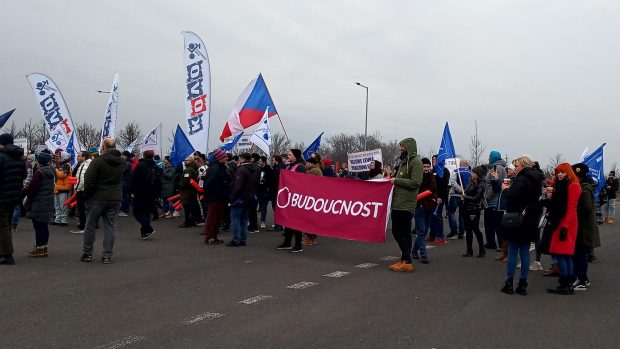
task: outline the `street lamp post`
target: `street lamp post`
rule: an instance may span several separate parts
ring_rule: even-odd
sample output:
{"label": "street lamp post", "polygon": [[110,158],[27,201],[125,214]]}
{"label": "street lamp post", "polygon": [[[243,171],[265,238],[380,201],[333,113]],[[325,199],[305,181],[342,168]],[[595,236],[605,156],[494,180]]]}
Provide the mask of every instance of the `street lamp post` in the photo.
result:
{"label": "street lamp post", "polygon": [[368,112],[368,87],[358,82],[355,83],[355,84],[362,87],[366,89],[366,99],[365,118],[365,123],[364,146],[364,150],[367,150],[367,132]]}

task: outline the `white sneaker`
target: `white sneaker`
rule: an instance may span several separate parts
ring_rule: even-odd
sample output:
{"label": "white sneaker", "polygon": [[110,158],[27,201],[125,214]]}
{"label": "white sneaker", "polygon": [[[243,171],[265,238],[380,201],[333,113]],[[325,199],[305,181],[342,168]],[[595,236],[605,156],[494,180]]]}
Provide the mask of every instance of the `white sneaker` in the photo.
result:
{"label": "white sneaker", "polygon": [[263,222],[261,222],[260,227],[262,228],[266,228],[266,224]]}
{"label": "white sneaker", "polygon": [[83,234],[84,232],[84,230],[73,230],[71,231],[70,232],[70,233],[75,234]]}
{"label": "white sneaker", "polygon": [[179,211],[174,211],[172,215],[174,217],[180,217],[180,215]]}
{"label": "white sneaker", "polygon": [[128,214],[123,212],[119,212],[118,215],[120,217],[128,217]]}
{"label": "white sneaker", "polygon": [[541,263],[542,262],[535,261],[529,266],[529,270],[532,271],[543,271],[544,269]]}
{"label": "white sneaker", "polygon": [[516,267],[517,269],[521,269],[521,263],[518,263]]}

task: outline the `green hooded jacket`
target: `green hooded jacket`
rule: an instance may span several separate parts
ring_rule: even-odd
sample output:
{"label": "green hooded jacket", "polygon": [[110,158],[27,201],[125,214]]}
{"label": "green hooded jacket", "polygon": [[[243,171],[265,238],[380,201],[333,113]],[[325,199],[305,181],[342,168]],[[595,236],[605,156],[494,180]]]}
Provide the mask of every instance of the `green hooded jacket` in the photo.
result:
{"label": "green hooded jacket", "polygon": [[418,191],[423,175],[423,165],[420,157],[417,153],[417,144],[414,138],[406,138],[399,143],[407,150],[407,155],[406,159],[401,159],[394,181],[394,188],[392,198],[392,210],[403,210],[412,212],[416,209]]}

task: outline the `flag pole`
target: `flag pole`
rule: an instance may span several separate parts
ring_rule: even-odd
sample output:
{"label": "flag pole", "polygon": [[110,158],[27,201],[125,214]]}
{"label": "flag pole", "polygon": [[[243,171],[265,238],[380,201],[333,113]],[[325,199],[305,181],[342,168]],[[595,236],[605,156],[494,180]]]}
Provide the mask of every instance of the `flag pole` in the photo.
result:
{"label": "flag pole", "polygon": [[[289,146],[289,148],[292,148],[292,145],[282,121],[282,120],[279,113],[277,113],[278,119],[281,125]],[[270,94],[269,89],[266,83],[264,85],[270,98],[273,103],[273,99],[271,96],[271,92]],[[259,73],[259,76],[262,76],[262,73]],[[275,102],[274,104],[274,109],[275,107]]]}

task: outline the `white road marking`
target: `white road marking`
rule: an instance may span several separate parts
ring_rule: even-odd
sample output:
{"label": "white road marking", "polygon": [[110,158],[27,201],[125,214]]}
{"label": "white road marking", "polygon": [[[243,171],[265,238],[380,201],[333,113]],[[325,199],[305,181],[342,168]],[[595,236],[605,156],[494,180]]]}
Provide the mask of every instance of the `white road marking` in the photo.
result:
{"label": "white road marking", "polygon": [[200,314],[188,319],[185,320],[181,323],[188,325],[192,325],[205,320],[212,320],[223,316],[225,314],[217,313],[205,312],[207,313]]}
{"label": "white road marking", "polygon": [[331,273],[323,275],[323,276],[333,278],[339,278],[350,274],[350,272],[338,271],[336,271]]}
{"label": "white road marking", "polygon": [[318,283],[309,281],[304,281],[291,285],[287,286],[287,288],[292,289],[303,289],[317,285],[318,285]]}
{"label": "white road marking", "polygon": [[245,304],[250,305],[248,304],[253,304],[264,300],[272,298],[272,296],[270,295],[260,295],[253,297],[240,301],[239,303]]}
{"label": "white road marking", "polygon": [[353,267],[360,268],[371,268],[376,266],[379,264],[371,263],[361,263],[363,264],[359,264]]}
{"label": "white road marking", "polygon": [[140,341],[144,339],[146,337],[140,336],[128,336],[128,337],[100,346],[99,346],[95,349],[116,349],[121,348],[126,346]]}
{"label": "white road marking", "polygon": [[380,258],[380,260],[387,261],[399,260],[401,258],[394,256],[388,256]]}
{"label": "white road marking", "polygon": [[437,247],[436,245],[428,245],[427,243],[426,247],[427,249],[431,249]]}

